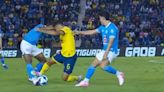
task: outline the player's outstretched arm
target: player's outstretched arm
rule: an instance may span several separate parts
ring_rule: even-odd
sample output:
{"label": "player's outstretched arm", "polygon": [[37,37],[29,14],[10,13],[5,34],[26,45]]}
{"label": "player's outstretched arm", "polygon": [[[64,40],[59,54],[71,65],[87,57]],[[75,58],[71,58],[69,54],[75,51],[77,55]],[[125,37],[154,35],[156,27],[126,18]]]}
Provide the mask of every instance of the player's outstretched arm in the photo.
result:
{"label": "player's outstretched arm", "polygon": [[94,28],[94,30],[80,31],[74,31],[74,34],[77,35],[92,35],[97,33],[97,32]]}
{"label": "player's outstretched arm", "polygon": [[46,30],[41,28],[37,28],[39,29],[35,29],[38,31],[46,34],[54,35],[58,35],[61,34],[53,29],[46,29]]}
{"label": "player's outstretched arm", "polygon": [[47,30],[53,30],[55,28],[51,25],[47,26],[46,25],[44,26],[40,29]]}

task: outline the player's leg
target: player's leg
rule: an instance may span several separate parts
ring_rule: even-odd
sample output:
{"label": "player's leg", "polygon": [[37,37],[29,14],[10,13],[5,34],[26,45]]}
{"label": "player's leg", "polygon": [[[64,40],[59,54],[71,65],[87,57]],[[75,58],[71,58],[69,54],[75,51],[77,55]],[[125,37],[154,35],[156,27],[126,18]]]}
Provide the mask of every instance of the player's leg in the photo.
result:
{"label": "player's leg", "polygon": [[36,66],[35,70],[38,72],[40,72],[42,68],[44,63],[47,61],[43,54],[44,53],[41,53],[36,56],[35,57],[39,62]]}
{"label": "player's leg", "polygon": [[5,63],[5,61],[4,57],[0,54],[0,58],[2,65],[4,69],[8,69],[8,67]]}
{"label": "player's leg", "polygon": [[108,55],[108,60],[103,60],[100,64],[99,66],[105,71],[112,74],[116,75],[119,81],[119,84],[122,85],[123,85],[124,81],[124,74],[121,72],[117,70],[110,65],[109,64],[114,60],[112,59],[116,58],[116,55],[112,52],[111,51]]}
{"label": "player's leg", "polygon": [[101,51],[101,52],[97,54],[95,60],[92,62],[91,67],[90,65],[88,69],[85,77],[84,80],[74,86],[86,87],[89,86],[89,81],[93,75],[95,71],[96,68],[102,60],[103,58],[104,51]]}
{"label": "player's leg", "polygon": [[50,59],[45,63],[44,64],[40,72],[40,74],[43,74],[48,71],[49,68],[54,64],[58,64],[62,63],[62,59],[61,61],[62,57],[60,53],[56,53],[58,54],[54,54],[51,58],[52,59]]}
{"label": "player's leg", "polygon": [[99,62],[97,58],[95,58],[95,59],[89,67],[86,73],[86,75],[84,79],[85,80],[83,80],[79,83],[74,86],[76,86],[79,87],[77,86],[81,87],[85,87],[89,86],[89,82],[94,73],[96,68],[99,64]]}
{"label": "player's leg", "polygon": [[75,85],[75,86],[79,87],[77,86],[81,87],[85,87],[89,86],[89,81],[93,75],[94,73],[96,68],[102,60],[103,58],[104,51],[101,51],[101,52],[97,54],[95,60],[92,62],[91,67],[90,65],[88,69],[85,77],[84,80],[79,83]]}
{"label": "player's leg", "polygon": [[50,59],[45,63],[44,64],[42,68],[41,67],[40,73],[41,75],[48,71],[49,68],[54,64],[56,64],[56,62],[55,62],[51,59]]}
{"label": "player's leg", "polygon": [[29,77],[30,78],[36,77],[31,73],[35,70],[34,69],[32,65],[32,55],[28,54],[24,54],[23,57],[26,63],[26,70]]}
{"label": "player's leg", "polygon": [[34,71],[34,69],[32,65],[32,55],[33,57],[32,53],[32,49],[33,45],[30,44],[24,40],[23,39],[20,45],[20,47],[22,54],[22,55],[26,63],[26,70],[29,78],[31,79],[35,76],[33,74],[32,76],[32,72]]}
{"label": "player's leg", "polygon": [[83,76],[77,76],[72,74],[72,72],[74,68],[76,61],[77,57],[76,53],[73,57],[67,58],[63,57],[64,61],[64,71],[62,77],[63,80],[66,81],[70,82],[75,81],[81,81],[82,77]]}
{"label": "player's leg", "polygon": [[33,45],[32,48],[32,55],[40,62],[36,65],[35,69],[37,72],[41,72],[40,71],[43,65],[46,61],[46,59],[43,54],[43,50],[38,48],[39,47],[37,47]]}

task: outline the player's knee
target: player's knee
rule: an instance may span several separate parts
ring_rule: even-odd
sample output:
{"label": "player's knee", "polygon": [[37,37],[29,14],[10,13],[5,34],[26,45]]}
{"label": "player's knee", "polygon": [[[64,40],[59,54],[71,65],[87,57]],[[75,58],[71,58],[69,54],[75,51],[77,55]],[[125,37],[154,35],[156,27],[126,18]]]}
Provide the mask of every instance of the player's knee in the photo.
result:
{"label": "player's knee", "polygon": [[98,66],[100,66],[100,68],[104,70],[104,69],[106,65],[105,63],[102,63]]}
{"label": "player's knee", "polygon": [[63,81],[67,81],[68,80],[68,76],[63,76],[62,79]]}

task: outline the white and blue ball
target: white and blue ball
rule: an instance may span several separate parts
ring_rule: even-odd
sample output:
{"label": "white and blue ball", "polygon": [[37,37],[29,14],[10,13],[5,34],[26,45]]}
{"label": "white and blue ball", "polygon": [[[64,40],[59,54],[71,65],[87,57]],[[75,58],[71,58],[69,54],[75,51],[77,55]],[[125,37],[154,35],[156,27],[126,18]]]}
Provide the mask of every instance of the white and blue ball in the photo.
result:
{"label": "white and blue ball", "polygon": [[42,75],[38,77],[38,84],[42,86],[42,85],[46,85],[48,83],[48,79],[47,76],[43,75]]}

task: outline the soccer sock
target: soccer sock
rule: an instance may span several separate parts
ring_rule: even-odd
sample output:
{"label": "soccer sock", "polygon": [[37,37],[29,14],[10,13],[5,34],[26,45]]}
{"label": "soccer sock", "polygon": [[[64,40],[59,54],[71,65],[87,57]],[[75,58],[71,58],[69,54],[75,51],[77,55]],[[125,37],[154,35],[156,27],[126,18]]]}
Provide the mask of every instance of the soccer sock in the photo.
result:
{"label": "soccer sock", "polygon": [[111,66],[105,66],[103,69],[103,70],[108,72],[109,73],[116,74],[117,72],[118,71]]}
{"label": "soccer sock", "polygon": [[46,63],[45,62],[40,72],[42,74],[43,74],[48,70],[50,66]]}
{"label": "soccer sock", "polygon": [[4,62],[4,57],[1,57],[1,62],[3,66],[5,63],[4,64],[5,60]]}
{"label": "soccer sock", "polygon": [[38,63],[36,66],[35,70],[39,72],[40,72],[43,66],[43,63]]}
{"label": "soccer sock", "polygon": [[78,80],[78,76],[69,75],[69,76],[67,80],[68,82],[77,81]]}
{"label": "soccer sock", "polygon": [[33,69],[34,70],[32,65],[31,64],[27,64],[26,67],[27,73],[30,78],[33,78],[35,76],[33,75],[32,74]]}
{"label": "soccer sock", "polygon": [[95,71],[95,67],[94,66],[90,66],[88,69],[88,70],[85,77],[84,81],[89,81],[92,76],[93,75]]}

